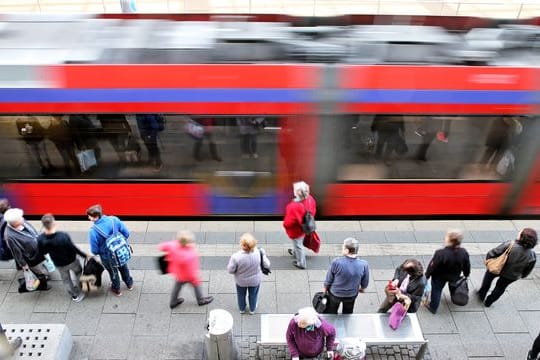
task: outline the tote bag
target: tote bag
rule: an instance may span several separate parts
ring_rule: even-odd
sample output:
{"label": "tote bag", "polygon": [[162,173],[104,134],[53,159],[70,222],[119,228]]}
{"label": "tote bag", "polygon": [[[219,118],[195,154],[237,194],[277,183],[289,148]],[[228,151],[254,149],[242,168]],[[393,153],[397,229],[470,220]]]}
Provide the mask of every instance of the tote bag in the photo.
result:
{"label": "tote bag", "polygon": [[398,329],[401,324],[407,313],[407,311],[405,307],[402,303],[398,302],[396,302],[392,307],[390,311],[389,322],[389,326],[394,330]]}

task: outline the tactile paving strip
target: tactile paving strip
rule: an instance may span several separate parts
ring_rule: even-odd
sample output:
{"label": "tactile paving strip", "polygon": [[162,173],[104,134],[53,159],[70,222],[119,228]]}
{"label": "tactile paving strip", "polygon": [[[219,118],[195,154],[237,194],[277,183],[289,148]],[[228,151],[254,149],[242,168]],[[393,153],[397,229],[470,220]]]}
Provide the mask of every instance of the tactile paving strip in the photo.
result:
{"label": "tactile paving strip", "polygon": [[70,332],[66,325],[62,324],[2,324],[6,332],[7,337],[11,341],[20,336],[23,341],[21,346],[14,355],[12,359],[53,360],[69,360],[73,342]]}

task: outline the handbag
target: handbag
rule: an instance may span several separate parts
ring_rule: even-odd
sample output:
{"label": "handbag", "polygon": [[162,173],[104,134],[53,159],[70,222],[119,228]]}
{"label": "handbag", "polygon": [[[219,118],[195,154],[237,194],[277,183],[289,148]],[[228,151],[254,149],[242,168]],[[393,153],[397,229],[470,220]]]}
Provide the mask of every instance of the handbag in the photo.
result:
{"label": "handbag", "polygon": [[495,275],[499,275],[507,262],[508,256],[512,248],[513,248],[514,242],[511,242],[507,249],[503,252],[500,256],[488,259],[485,260],[486,267],[489,272]]}
{"label": "handbag", "polygon": [[29,291],[34,291],[39,288],[40,282],[40,281],[36,275],[30,270],[24,270],[24,276],[26,289]]}
{"label": "handbag", "polygon": [[452,303],[459,306],[464,306],[468,304],[469,298],[469,289],[467,279],[468,278],[462,277],[455,282],[449,284],[449,287],[451,298]]}
{"label": "handbag", "polygon": [[506,150],[496,166],[496,171],[500,176],[504,176],[512,173],[514,169],[515,165],[515,158],[511,150]]}
{"label": "handbag", "polygon": [[312,300],[312,304],[314,309],[319,313],[324,313],[326,309],[327,301],[327,296],[325,293],[321,292],[316,292]]}
{"label": "handbag", "polygon": [[95,155],[94,149],[90,149],[88,150],[79,151],[76,155],[80,168],[83,173],[87,171],[91,168],[97,166],[97,161]]}
{"label": "handbag", "polygon": [[401,324],[407,313],[407,309],[405,307],[402,303],[398,301],[392,307],[390,311],[389,322],[389,326],[394,330],[398,329]]}
{"label": "handbag", "polygon": [[44,256],[45,260],[41,263],[50,274],[56,270],[56,267],[49,254],[45,254]]}
{"label": "handbag", "polygon": [[168,272],[168,265],[169,263],[166,258],[166,255],[162,255],[157,258],[158,265],[159,271],[160,269],[161,274],[167,274]]}
{"label": "handbag", "polygon": [[264,275],[269,275],[271,272],[270,268],[265,266],[264,263],[263,259],[264,255],[264,251],[261,247],[261,249],[259,249],[260,257],[260,266],[261,270]]}

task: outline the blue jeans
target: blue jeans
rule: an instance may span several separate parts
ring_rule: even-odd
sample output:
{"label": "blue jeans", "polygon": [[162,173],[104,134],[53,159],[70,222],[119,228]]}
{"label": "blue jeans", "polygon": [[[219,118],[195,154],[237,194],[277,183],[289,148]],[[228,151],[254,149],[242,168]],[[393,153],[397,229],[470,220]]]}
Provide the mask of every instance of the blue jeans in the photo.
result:
{"label": "blue jeans", "polygon": [[120,288],[120,276],[127,286],[129,287],[133,285],[133,280],[130,274],[129,269],[127,264],[119,267],[114,267],[111,259],[105,259],[101,259],[103,265],[109,274],[112,284],[111,288],[119,292]]}
{"label": "blue jeans", "polygon": [[447,280],[432,276],[431,279],[431,284],[432,288],[431,293],[431,298],[429,306],[434,313],[436,312],[440,304],[441,298],[442,293],[443,289],[447,282]]}
{"label": "blue jeans", "polygon": [[260,285],[252,287],[243,287],[236,285],[237,291],[238,306],[240,311],[246,311],[246,292],[248,295],[250,312],[254,312],[257,308],[258,296]]}

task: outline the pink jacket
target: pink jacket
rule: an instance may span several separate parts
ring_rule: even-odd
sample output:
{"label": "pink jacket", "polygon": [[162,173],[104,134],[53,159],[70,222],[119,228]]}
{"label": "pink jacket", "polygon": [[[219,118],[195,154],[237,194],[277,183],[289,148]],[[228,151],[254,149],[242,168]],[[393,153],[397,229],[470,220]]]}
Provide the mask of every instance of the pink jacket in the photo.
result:
{"label": "pink jacket", "polygon": [[191,283],[195,286],[199,285],[201,281],[200,276],[200,266],[199,255],[195,247],[189,246],[182,247],[176,239],[172,241],[166,242],[159,244],[159,249],[166,252],[166,259],[168,262],[168,272],[175,276],[176,280],[179,282],[187,282]]}

